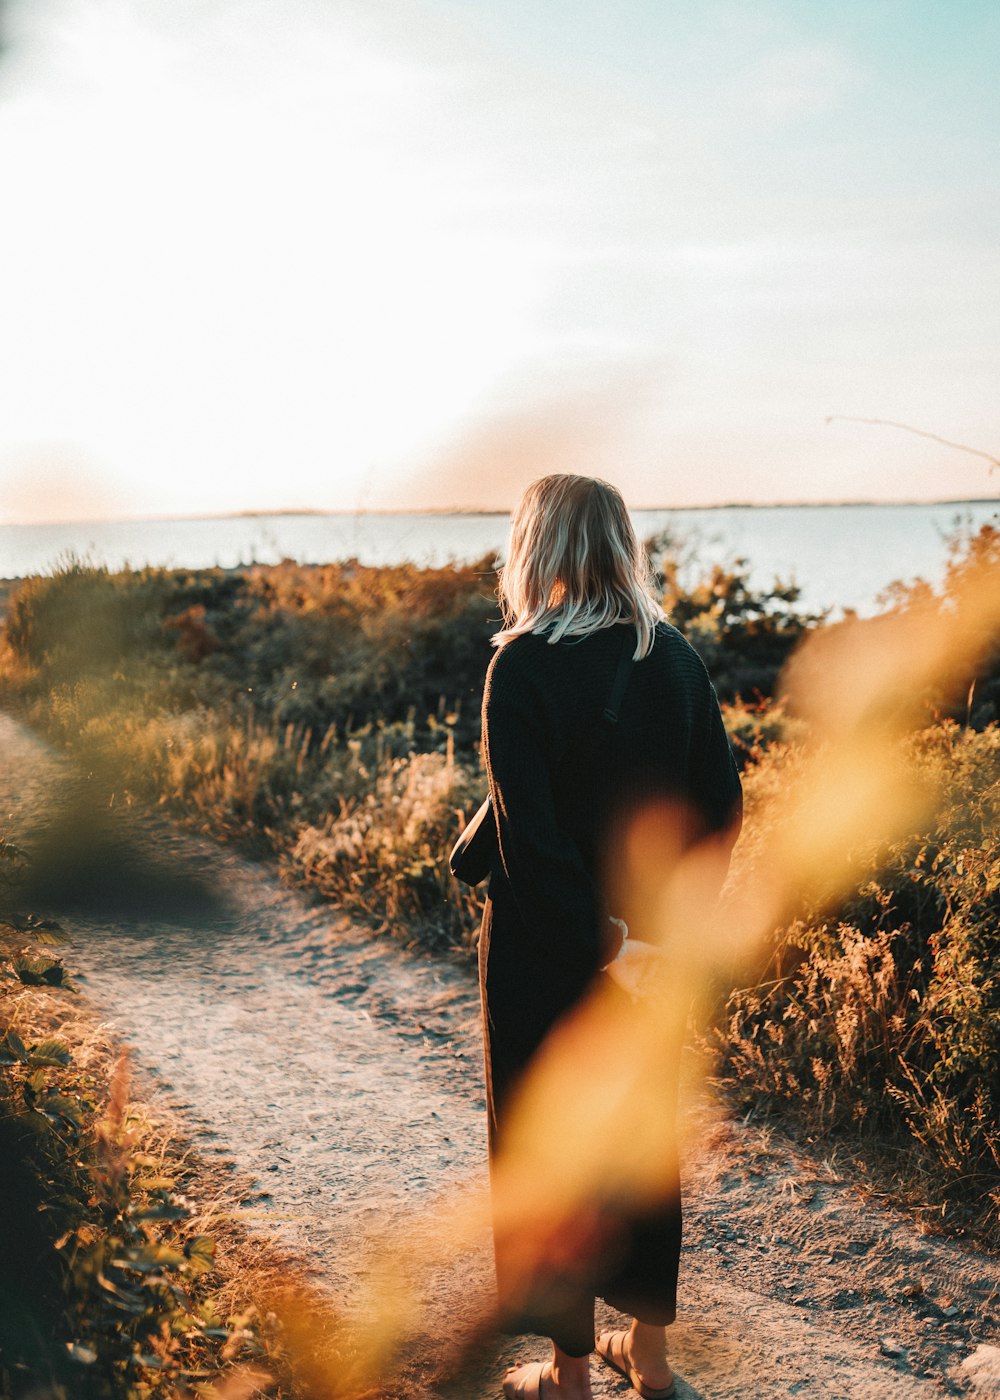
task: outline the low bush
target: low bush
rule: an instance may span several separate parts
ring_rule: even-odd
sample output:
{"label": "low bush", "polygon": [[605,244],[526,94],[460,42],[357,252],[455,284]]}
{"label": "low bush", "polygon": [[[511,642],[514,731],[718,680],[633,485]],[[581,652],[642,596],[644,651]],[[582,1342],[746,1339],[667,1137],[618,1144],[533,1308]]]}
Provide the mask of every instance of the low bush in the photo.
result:
{"label": "low bush", "polygon": [[[784,1108],[814,1133],[844,1132],[891,1154],[901,1170],[937,1205],[967,1214],[994,1243],[1000,1243],[1000,733],[995,726],[978,733],[946,720],[914,737],[909,758],[923,787],[941,793],[937,815],[924,829],[869,856],[870,870],[832,917],[803,919],[780,931],[762,982],[731,995],[719,1033],[724,1081],[744,1107]],[[741,852],[744,867],[767,858],[767,789],[788,779],[796,755],[776,752],[746,775],[751,847]]]}
{"label": "low bush", "polygon": [[[465,817],[486,792],[478,760],[479,712],[492,632],[500,621],[492,566],[487,562],[439,569],[367,568],[351,562],[309,568],[293,564],[237,570],[114,573],[72,562],[48,578],[27,580],[13,599],[7,625],[8,664],[0,667],[0,696],[115,789],[160,803],[207,831],[279,857],[284,873],[406,939],[461,946],[472,943],[481,913],[481,895],[458,890],[445,859]],[[771,687],[781,655],[809,622],[794,612],[795,590],[755,596],[743,571],[714,570],[708,581],[685,593],[661,549],[659,566],[667,604],[717,661],[727,657],[729,682]],[[761,698],[732,711],[742,760],[758,752],[788,726]]]}
{"label": "low bush", "polygon": [[826,613],[806,613],[799,607],[800,591],[797,586],[776,580],[769,590],[751,586],[749,561],[738,559],[728,565],[714,564],[692,586],[681,581],[687,570],[682,568],[682,557],[668,536],[665,550],[656,539],[648,542],[665,613],[701,654],[722,701],[762,703],[774,695],[781,670],[806,632],[824,621]]}

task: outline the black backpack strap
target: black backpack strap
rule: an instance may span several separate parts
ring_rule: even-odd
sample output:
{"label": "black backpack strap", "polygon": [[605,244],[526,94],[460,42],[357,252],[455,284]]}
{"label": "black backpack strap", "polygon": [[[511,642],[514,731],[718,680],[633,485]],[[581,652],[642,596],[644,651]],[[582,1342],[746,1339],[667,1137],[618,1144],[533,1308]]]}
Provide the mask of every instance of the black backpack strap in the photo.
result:
{"label": "black backpack strap", "polygon": [[626,635],[621,657],[619,661],[608,703],[603,712],[602,719],[610,726],[617,725],[620,707],[626,691],[634,660],[634,652],[636,643],[634,635],[630,630]]}

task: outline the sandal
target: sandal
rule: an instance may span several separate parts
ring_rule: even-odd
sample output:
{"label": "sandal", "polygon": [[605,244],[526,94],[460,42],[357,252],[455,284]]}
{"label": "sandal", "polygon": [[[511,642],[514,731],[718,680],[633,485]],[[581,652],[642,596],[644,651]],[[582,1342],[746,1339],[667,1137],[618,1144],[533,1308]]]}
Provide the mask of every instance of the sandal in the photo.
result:
{"label": "sandal", "polygon": [[669,1400],[677,1394],[673,1378],[665,1388],[654,1388],[644,1382],[627,1357],[625,1351],[625,1342],[628,1335],[627,1330],[602,1332],[596,1341],[596,1351],[611,1367],[627,1378],[632,1386],[644,1400]]}
{"label": "sandal", "polygon": [[[508,1371],[503,1380],[504,1394],[511,1400],[543,1400],[542,1391],[542,1381],[552,1379],[552,1361],[530,1363]],[[508,1391],[507,1386],[515,1377],[519,1377],[513,1390]]]}

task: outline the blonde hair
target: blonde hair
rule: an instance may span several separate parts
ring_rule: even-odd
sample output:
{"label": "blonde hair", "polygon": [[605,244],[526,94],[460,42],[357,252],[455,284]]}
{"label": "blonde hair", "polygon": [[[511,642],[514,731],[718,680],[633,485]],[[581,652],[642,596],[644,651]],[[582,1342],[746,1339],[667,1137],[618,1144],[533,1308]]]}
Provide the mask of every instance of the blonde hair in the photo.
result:
{"label": "blonde hair", "polygon": [[505,626],[491,638],[497,647],[526,632],[546,633],[551,644],[566,638],[581,638],[618,622],[633,622],[637,636],[635,659],[643,658],[652,649],[655,626],[665,615],[651,594],[649,562],[637,539],[622,496],[617,489],[604,481],[576,475],[554,474],[529,484],[512,518],[508,559],[500,570],[499,596]]}

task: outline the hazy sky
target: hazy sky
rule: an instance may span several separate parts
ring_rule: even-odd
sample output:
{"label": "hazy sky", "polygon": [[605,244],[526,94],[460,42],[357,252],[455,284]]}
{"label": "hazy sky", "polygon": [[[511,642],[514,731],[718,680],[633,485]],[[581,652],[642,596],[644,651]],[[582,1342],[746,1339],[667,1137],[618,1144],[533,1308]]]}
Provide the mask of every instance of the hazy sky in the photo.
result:
{"label": "hazy sky", "polygon": [[526,480],[549,469],[608,475],[635,505],[990,496],[1000,485],[985,463],[899,431],[824,420],[834,414],[897,419],[1000,455],[1000,4],[989,0],[310,0],[12,0],[0,73],[0,520],[302,508],[509,506]]}

